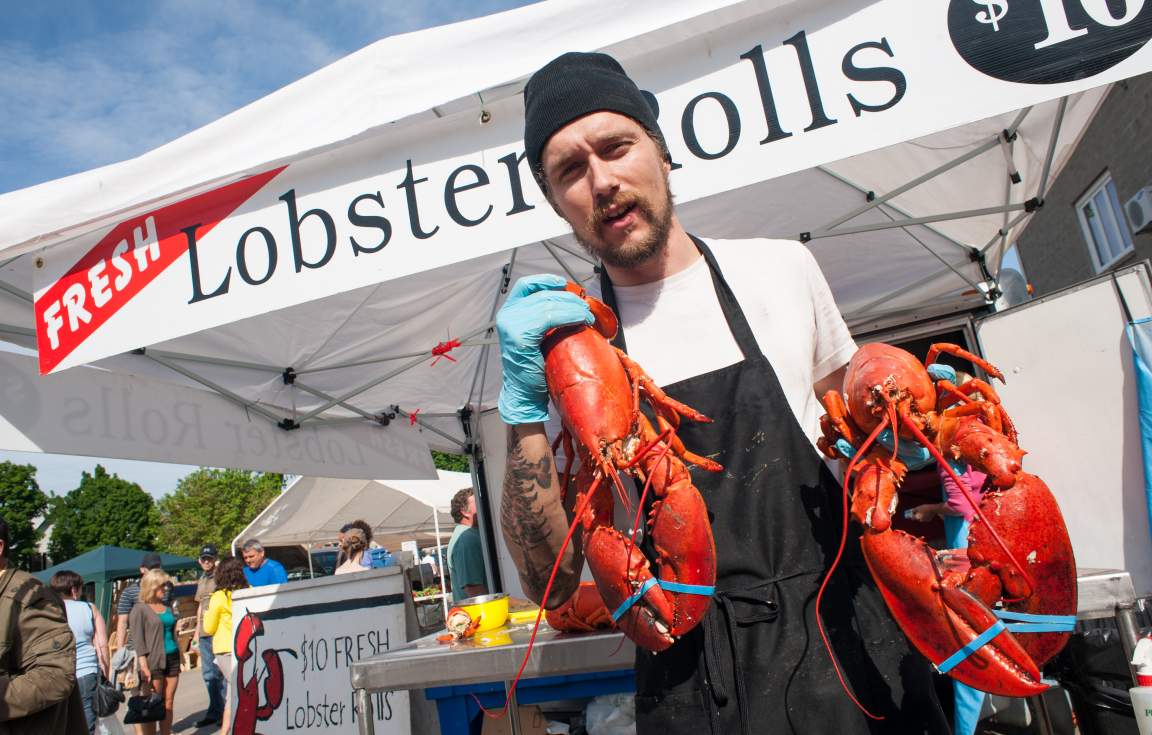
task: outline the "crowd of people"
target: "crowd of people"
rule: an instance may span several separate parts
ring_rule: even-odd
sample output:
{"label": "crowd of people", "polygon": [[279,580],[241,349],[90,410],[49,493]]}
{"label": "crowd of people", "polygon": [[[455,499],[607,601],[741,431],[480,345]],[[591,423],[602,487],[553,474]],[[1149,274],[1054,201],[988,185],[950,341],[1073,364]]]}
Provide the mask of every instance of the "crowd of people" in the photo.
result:
{"label": "crowd of people", "polygon": [[[181,669],[181,654],[173,578],[163,570],[161,556],[151,551],[142,555],[139,580],[124,587],[116,604],[116,629],[112,635],[99,608],[84,599],[84,579],[73,570],[56,571],[47,586],[8,563],[9,527],[0,517],[0,637],[7,645],[0,648],[0,732],[10,735],[95,732],[98,719],[95,694],[99,685],[114,687],[117,681],[129,696],[142,698],[141,710],[164,714],[160,719],[136,724],[136,735],[168,735],[173,731],[174,705]],[[261,544],[253,539],[242,546],[242,558],[220,558],[215,544],[204,544],[197,559],[201,570],[195,590],[196,617],[191,646],[198,650],[202,677],[208,693],[208,708],[195,727],[221,726],[221,733],[227,733],[230,710],[227,694],[232,678],[231,652],[233,636],[232,595],[236,590],[288,581],[282,564],[267,557]],[[116,654],[109,655],[114,641]]]}
{"label": "crowd of people", "polygon": [[[140,578],[123,588],[116,603],[114,631],[94,604],[84,599],[84,578],[72,570],[57,571],[48,586],[8,564],[9,529],[0,517],[0,634],[11,644],[0,653],[0,707],[1,733],[95,733],[100,714],[96,703],[98,686],[120,687],[126,695],[143,698],[143,709],[163,716],[153,721],[136,723],[136,735],[171,734],[182,665],[181,635],[173,579],[163,568],[162,556],[152,551],[141,555]],[[285,566],[268,556],[262,544],[254,538],[242,544],[240,557],[221,557],[215,544],[203,544],[197,560],[200,570],[195,589],[196,617],[189,649],[197,652],[208,701],[206,712],[194,723],[197,729],[219,725],[225,734],[230,717],[229,689],[232,680],[233,594],[236,590],[288,582]],[[485,592],[482,556],[475,524],[475,502],[469,489],[453,498],[452,511],[458,525],[445,562],[460,582],[457,598]],[[373,540],[373,528],[365,520],[355,520],[342,527],[338,537],[340,553],[334,574],[343,575],[386,565],[387,552]]]}

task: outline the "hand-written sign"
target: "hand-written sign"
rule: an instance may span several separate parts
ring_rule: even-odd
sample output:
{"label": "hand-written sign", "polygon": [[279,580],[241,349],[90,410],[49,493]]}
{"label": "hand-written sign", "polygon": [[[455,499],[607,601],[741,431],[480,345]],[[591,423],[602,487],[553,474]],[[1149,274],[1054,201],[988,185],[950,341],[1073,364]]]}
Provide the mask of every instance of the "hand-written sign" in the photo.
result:
{"label": "hand-written sign", "polygon": [[[354,662],[383,654],[404,641],[402,578],[388,569],[317,581],[272,587],[263,595],[260,589],[234,600],[235,640],[234,703],[233,734],[240,735],[311,732],[355,733],[357,716],[349,669]],[[409,705],[407,692],[387,691],[374,694],[373,711],[377,733],[407,733],[409,729]]]}

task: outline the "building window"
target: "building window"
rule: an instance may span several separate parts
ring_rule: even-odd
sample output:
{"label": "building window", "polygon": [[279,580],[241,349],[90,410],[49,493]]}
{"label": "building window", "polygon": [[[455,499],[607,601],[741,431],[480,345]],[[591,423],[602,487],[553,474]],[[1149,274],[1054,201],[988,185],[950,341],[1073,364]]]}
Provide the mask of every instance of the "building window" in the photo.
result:
{"label": "building window", "polygon": [[1097,273],[1102,272],[1133,250],[1133,244],[1126,220],[1120,205],[1113,180],[1107,172],[1078,200],[1076,206],[1078,218]]}

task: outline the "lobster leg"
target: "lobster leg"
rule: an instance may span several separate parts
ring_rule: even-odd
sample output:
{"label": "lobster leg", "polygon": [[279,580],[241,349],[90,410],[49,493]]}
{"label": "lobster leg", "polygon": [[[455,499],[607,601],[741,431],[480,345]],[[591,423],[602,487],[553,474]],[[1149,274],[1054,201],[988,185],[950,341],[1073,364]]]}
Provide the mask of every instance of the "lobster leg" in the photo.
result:
{"label": "lobster leg", "polygon": [[554,629],[572,632],[583,632],[615,627],[611,616],[594,582],[581,582],[576,591],[567,601],[557,608],[546,611],[546,619]]}
{"label": "lobster leg", "polygon": [[925,364],[933,364],[942,352],[967,360],[980,368],[990,376],[1005,382],[1002,372],[995,366],[978,356],[954,344],[948,343],[936,343],[931,345],[925,359]]}

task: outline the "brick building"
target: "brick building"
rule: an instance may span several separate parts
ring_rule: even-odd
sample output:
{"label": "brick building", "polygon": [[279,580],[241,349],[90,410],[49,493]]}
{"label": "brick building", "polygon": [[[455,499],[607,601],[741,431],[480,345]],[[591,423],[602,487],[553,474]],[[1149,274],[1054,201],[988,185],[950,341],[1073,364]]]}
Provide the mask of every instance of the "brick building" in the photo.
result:
{"label": "brick building", "polygon": [[1102,273],[1152,256],[1152,231],[1133,235],[1124,211],[1125,203],[1143,187],[1152,185],[1152,73],[1114,84],[1073,155],[1050,188],[1043,208],[1036,213],[1016,244],[1027,279],[1033,286],[1038,297]]}

